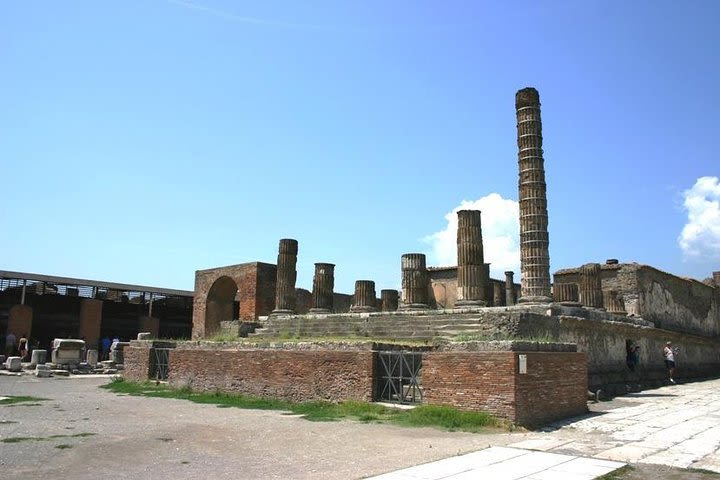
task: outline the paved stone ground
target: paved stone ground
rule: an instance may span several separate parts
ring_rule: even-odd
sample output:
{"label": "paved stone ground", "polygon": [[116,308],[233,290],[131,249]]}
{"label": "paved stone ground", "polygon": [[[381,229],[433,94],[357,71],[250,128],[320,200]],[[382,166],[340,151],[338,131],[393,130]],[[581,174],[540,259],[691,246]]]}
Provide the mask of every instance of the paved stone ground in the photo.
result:
{"label": "paved stone ground", "polygon": [[[623,476],[623,480],[658,479],[718,480],[714,475],[677,469],[671,465],[720,471],[720,380],[666,387],[592,405],[589,416],[552,425],[544,431],[489,434],[471,434],[346,422],[311,422],[279,412],[219,408],[180,400],[119,396],[97,387],[108,381],[108,377],[39,378],[24,376],[0,376],[0,395],[29,395],[50,399],[43,402],[0,407],[0,471],[12,471],[17,477],[32,478],[51,476],[58,478],[171,479],[201,477],[245,479],[266,478],[350,479],[368,477],[493,446],[511,446],[555,453],[632,462],[637,469]],[[32,437],[37,439],[6,443],[19,437]]]}

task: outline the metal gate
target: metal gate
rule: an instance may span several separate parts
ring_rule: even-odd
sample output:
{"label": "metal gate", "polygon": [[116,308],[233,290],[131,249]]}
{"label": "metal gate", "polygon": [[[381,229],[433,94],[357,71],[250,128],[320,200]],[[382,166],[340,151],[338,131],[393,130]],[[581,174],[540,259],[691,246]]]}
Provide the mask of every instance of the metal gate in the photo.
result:
{"label": "metal gate", "polygon": [[422,354],[417,352],[395,351],[382,351],[377,353],[376,372],[376,401],[383,401],[395,403],[420,403],[423,397],[420,385],[420,371],[422,364]]}
{"label": "metal gate", "polygon": [[153,348],[154,351],[153,360],[150,371],[150,379],[159,380],[166,380],[168,377],[169,354],[170,348]]}

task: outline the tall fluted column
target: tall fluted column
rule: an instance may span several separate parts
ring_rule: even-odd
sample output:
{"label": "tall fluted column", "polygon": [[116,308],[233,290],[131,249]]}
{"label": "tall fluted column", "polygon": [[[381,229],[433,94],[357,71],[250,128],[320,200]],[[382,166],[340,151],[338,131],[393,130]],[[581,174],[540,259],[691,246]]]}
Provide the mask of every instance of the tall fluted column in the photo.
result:
{"label": "tall fluted column", "polygon": [[626,312],[623,300],[617,290],[610,289],[602,292],[603,300],[603,304],[606,311],[615,314],[624,315],[628,312]]}
{"label": "tall fluted column", "polygon": [[334,269],[335,265],[330,263],[315,263],[315,270],[313,280],[313,290],[312,294],[313,302],[313,306],[309,311],[313,313],[328,313],[333,310],[334,296],[333,297],[334,281]]}
{"label": "tall fluted column", "polygon": [[582,266],[580,270],[579,295],[581,304],[586,307],[603,308],[603,297],[601,285],[601,278],[600,276],[601,268],[599,263],[590,263]]}
{"label": "tall fluted column", "polygon": [[401,258],[402,288],[402,309],[427,309],[429,301],[429,277],[426,266],[426,255],[418,253],[403,254]]}
{"label": "tall fluted column", "polygon": [[520,241],[521,257],[521,294],[520,303],[544,303],[552,301],[550,285],[548,220],[546,190],[542,141],[542,130],[539,95],[535,88],[525,88],[516,93],[517,132],[519,176]]}
{"label": "tall fluted column", "polygon": [[476,305],[483,306],[487,304],[485,290],[488,280],[485,274],[481,224],[481,212],[477,210],[458,210],[457,248],[458,266],[457,273],[458,285],[456,306],[463,306]]}
{"label": "tall fluted column", "polygon": [[512,271],[504,271],[506,277],[505,282],[505,302],[507,306],[515,305],[515,290],[513,277],[515,273]]}
{"label": "tall fluted column", "polygon": [[350,310],[352,312],[369,312],[376,311],[376,303],[375,282],[368,280],[357,280],[355,283],[354,303]]}
{"label": "tall fluted column", "polygon": [[382,289],[381,292],[381,308],[383,312],[395,311],[398,310],[399,298],[399,291],[392,289]]}
{"label": "tall fluted column", "polygon": [[294,313],[296,305],[296,298],[295,287],[297,274],[296,269],[298,246],[297,240],[293,239],[281,239],[279,243],[279,250],[277,262],[277,276],[276,285],[275,308],[271,314],[290,314]]}

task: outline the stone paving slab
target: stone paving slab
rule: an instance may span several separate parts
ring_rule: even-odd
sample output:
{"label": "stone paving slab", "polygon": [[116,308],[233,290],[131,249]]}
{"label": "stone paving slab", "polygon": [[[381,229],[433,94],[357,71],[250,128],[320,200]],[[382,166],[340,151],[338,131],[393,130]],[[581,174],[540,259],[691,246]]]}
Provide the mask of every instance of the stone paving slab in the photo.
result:
{"label": "stone paving slab", "polygon": [[482,478],[484,480],[514,480],[518,479],[531,480],[590,480],[609,473],[623,467],[625,463],[551,453],[504,447],[490,447],[490,448],[469,454],[421,465],[371,478],[377,480],[466,480]]}

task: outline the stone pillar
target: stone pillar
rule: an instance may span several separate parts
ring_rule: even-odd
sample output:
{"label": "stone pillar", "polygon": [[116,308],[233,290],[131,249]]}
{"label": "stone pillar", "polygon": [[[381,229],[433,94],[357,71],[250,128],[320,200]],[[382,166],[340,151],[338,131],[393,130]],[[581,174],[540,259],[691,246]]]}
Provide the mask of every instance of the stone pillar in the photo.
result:
{"label": "stone pillar", "polygon": [[455,305],[459,307],[476,305],[483,306],[487,304],[487,298],[485,291],[488,281],[485,271],[481,224],[481,212],[477,210],[462,210],[458,212],[457,247],[458,266],[457,271],[457,298]]}
{"label": "stone pillar", "polygon": [[[16,344],[23,335],[28,339],[32,336],[33,308],[26,305],[13,305],[9,311],[7,333],[11,332],[15,334],[16,338]],[[2,342],[4,342],[5,338],[2,338]]]}
{"label": "stone pillar", "polygon": [[599,308],[603,308],[603,299],[600,274],[600,264],[596,263],[589,263],[581,267],[580,272],[579,297],[581,304],[586,307]]}
{"label": "stone pillar", "polygon": [[515,101],[517,120],[517,133],[519,173],[520,244],[521,256],[521,294],[520,303],[546,303],[552,301],[550,285],[548,220],[546,190],[542,141],[542,130],[539,95],[535,88],[525,88],[517,92]]}
{"label": "stone pillar", "polygon": [[511,271],[505,271],[505,305],[510,306],[515,305],[515,290],[513,277],[515,272]]}
{"label": "stone pillar", "polygon": [[570,306],[580,306],[579,302],[578,285],[574,283],[555,283],[553,287],[553,298],[555,302]]}
{"label": "stone pillar", "polygon": [[402,255],[401,260],[402,286],[402,309],[427,309],[429,301],[429,277],[426,267],[426,255],[418,253],[411,253]]}
{"label": "stone pillar", "polygon": [[355,283],[355,288],[354,301],[350,310],[352,313],[363,312],[369,312],[376,311],[376,303],[375,282],[368,280],[357,280]]}
{"label": "stone pillar", "polygon": [[334,269],[335,265],[330,263],[315,263],[315,270],[313,280],[312,302],[311,313],[329,313],[333,311],[334,293],[333,294],[334,284]]}
{"label": "stone pillar", "polygon": [[103,301],[95,299],[83,299],[80,303],[80,313],[78,337],[85,340],[87,348],[98,348],[98,342],[100,337],[102,318]]}
{"label": "stone pillar", "polygon": [[138,320],[138,332],[145,332],[150,333],[152,338],[159,338],[159,319],[155,317],[147,316],[140,316]]}
{"label": "stone pillar", "polygon": [[281,239],[279,243],[279,250],[277,262],[277,276],[276,285],[275,308],[271,314],[287,315],[295,313],[296,299],[295,286],[297,273],[296,268],[298,248],[298,242],[294,239]]}
{"label": "stone pillar", "polygon": [[603,305],[606,311],[614,314],[625,315],[626,313],[623,301],[617,290],[606,290],[602,292],[603,301]]}
{"label": "stone pillar", "polygon": [[497,282],[493,282],[493,306],[503,306],[505,294],[503,285]]}
{"label": "stone pillar", "polygon": [[88,349],[86,355],[86,363],[91,366],[93,367],[97,366],[98,360],[98,350],[94,349]]}
{"label": "stone pillar", "polygon": [[383,312],[396,311],[398,310],[399,302],[399,291],[392,289],[382,289],[381,292],[381,309]]}
{"label": "stone pillar", "polygon": [[45,364],[47,360],[47,351],[42,349],[33,349],[31,356],[31,367],[35,367],[39,365]]}

